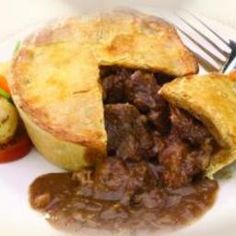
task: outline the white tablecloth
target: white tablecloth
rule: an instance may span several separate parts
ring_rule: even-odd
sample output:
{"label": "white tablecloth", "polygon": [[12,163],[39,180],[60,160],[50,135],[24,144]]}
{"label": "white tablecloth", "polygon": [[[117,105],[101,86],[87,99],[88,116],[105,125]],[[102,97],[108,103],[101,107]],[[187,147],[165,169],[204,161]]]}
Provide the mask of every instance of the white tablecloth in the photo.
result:
{"label": "white tablecloth", "polygon": [[[24,29],[40,22],[48,20],[74,11],[77,9],[79,10],[84,9],[91,9],[96,7],[96,6],[116,4],[121,4],[123,3],[133,5],[137,4],[137,2],[142,2],[148,5],[153,5],[157,2],[162,0],[124,0],[126,1],[118,0],[77,0],[77,4],[78,8],[75,7],[76,0],[0,0],[0,42],[6,39],[10,36]],[[235,28],[236,30],[236,0],[186,0],[187,4],[195,10],[205,15],[222,22]]]}

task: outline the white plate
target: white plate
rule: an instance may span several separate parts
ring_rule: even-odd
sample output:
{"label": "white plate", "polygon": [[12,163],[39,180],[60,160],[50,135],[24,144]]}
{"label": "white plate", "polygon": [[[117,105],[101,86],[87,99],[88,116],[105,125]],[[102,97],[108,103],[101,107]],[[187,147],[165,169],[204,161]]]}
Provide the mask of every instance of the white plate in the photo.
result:
{"label": "white plate", "polygon": [[[59,232],[53,229],[40,214],[32,210],[28,203],[28,188],[30,184],[37,176],[50,172],[57,172],[62,171],[44,160],[34,149],[28,156],[21,160],[12,163],[0,165],[0,235],[15,236],[23,235],[46,236],[55,236],[68,235],[62,232]],[[220,188],[217,200],[213,208],[209,211],[199,220],[190,226],[186,227],[182,229],[168,234],[170,236],[198,236],[196,235],[207,236],[211,235],[218,236],[226,235],[229,236],[236,236],[236,225],[235,221],[236,213],[236,203],[235,199],[236,193],[236,176],[220,183]],[[0,61],[10,60],[11,56],[17,41],[21,39],[25,35],[33,29],[28,29],[28,30],[0,44]],[[236,32],[215,22],[209,21],[210,23],[219,30],[224,37],[236,38]],[[81,231],[80,236],[84,235],[88,236],[88,232],[82,233]],[[144,9],[150,12],[154,13],[154,9]]]}

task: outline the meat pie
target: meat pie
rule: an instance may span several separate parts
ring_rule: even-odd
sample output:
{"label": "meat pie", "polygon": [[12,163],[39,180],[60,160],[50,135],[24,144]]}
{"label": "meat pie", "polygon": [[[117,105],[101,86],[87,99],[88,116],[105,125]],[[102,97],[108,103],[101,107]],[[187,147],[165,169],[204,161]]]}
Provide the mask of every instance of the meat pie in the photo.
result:
{"label": "meat pie", "polygon": [[236,109],[235,82],[232,77],[219,74],[212,74],[204,76],[192,75],[198,73],[198,63],[192,54],[183,44],[173,26],[159,18],[132,11],[115,11],[94,16],[73,18],[47,28],[31,36],[24,41],[13,60],[9,82],[14,100],[36,147],[43,155],[53,163],[73,173],[47,174],[38,178],[30,186],[30,202],[32,207],[47,214],[49,222],[55,226],[67,230],[79,231],[83,227],[102,228],[115,230],[120,229],[158,229],[183,225],[202,215],[214,202],[218,185],[212,177],[214,173],[229,164],[235,159]]}

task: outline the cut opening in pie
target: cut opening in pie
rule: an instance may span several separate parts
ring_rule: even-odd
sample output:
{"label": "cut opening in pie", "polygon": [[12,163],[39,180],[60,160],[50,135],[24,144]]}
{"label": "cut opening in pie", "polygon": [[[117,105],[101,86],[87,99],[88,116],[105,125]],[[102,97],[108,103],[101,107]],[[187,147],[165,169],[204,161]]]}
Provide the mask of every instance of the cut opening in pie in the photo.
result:
{"label": "cut opening in pie", "polygon": [[116,67],[103,67],[101,70],[101,78],[104,95],[104,105],[106,130],[108,135],[108,145],[107,149],[109,157],[127,163],[135,163],[140,162],[151,163],[157,167],[158,181],[161,185],[176,188],[192,182],[196,178],[201,175],[208,166],[213,155],[219,148],[216,142],[205,126],[188,112],[171,105],[160,96],[158,92],[162,85],[172,79],[170,76],[139,70],[133,70]]}

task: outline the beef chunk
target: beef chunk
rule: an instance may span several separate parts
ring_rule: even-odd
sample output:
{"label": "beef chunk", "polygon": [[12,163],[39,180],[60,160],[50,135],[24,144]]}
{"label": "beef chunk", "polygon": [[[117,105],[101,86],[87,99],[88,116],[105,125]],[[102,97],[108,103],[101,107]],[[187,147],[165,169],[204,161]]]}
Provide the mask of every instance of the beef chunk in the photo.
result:
{"label": "beef chunk", "polygon": [[194,118],[188,113],[184,111],[174,107],[171,107],[171,117],[170,115],[172,125],[180,137],[184,140],[189,142],[194,145],[199,145],[205,142],[205,140],[210,138],[212,137],[210,133],[208,131],[198,120]]}
{"label": "beef chunk", "polygon": [[98,167],[95,173],[95,187],[94,191],[96,199],[118,200],[124,205],[128,205],[133,195],[137,192],[144,192],[151,189],[155,188],[156,184],[156,180],[148,165],[144,162],[132,163],[127,163],[121,160],[114,157],[110,157],[103,163]]}
{"label": "beef chunk", "polygon": [[194,148],[182,140],[179,135],[174,129],[166,141],[166,147],[162,149],[159,155],[159,160],[160,164],[164,167],[162,174],[164,185],[169,187],[176,188],[180,187],[189,183],[192,181],[193,177],[203,172],[209,164],[211,155],[213,150],[211,145],[208,139],[202,140],[201,147]]}
{"label": "beef chunk", "polygon": [[129,102],[136,106],[141,112],[146,113],[150,112],[152,110],[156,107],[156,103],[155,96],[157,95],[159,88],[159,86],[157,85],[155,77],[152,74],[139,71],[135,71],[131,76],[129,80],[127,80],[125,84],[126,94]]}
{"label": "beef chunk", "polygon": [[102,78],[103,94],[104,92],[103,97],[104,101],[106,104],[121,103],[126,102],[125,87],[125,86],[124,82],[129,79],[130,73],[128,70],[122,69],[119,70],[115,68],[114,68],[109,72],[111,73],[104,73],[104,78]]}
{"label": "beef chunk", "polygon": [[142,113],[146,114],[150,122],[156,127],[158,131],[163,132],[168,125],[169,119],[168,121],[169,110],[167,102],[158,94],[160,87],[157,83],[157,81],[153,74],[149,73],[146,73],[142,71],[137,71],[132,74],[129,80],[126,80],[125,83],[126,95],[129,103],[134,104]]}
{"label": "beef chunk", "polygon": [[147,158],[153,156],[153,142],[152,135],[148,131],[145,117],[141,115],[137,109],[133,105],[127,104],[117,104],[113,105],[105,105],[105,120],[106,128],[108,136],[108,153],[116,156],[124,160],[139,161],[143,158]]}
{"label": "beef chunk", "polygon": [[111,74],[105,74],[102,80],[102,84],[104,93],[104,100],[105,104],[123,103],[127,102],[134,105],[141,113],[147,115],[149,122],[155,126],[158,131],[162,133],[165,132],[169,122],[169,108],[167,103],[158,93],[160,87],[157,82],[157,80],[152,73],[148,73],[143,71],[137,71],[133,72],[129,70],[123,70],[125,69],[117,70],[113,69]]}
{"label": "beef chunk", "polygon": [[170,134],[165,138],[164,144],[160,150],[158,159],[159,159],[160,164],[164,167],[162,175],[164,183],[164,185],[175,188],[188,184],[192,181],[193,177],[201,173],[206,169],[209,164],[211,155],[215,144],[211,135],[201,123],[186,112],[177,108],[171,107],[171,113],[170,117],[172,126]]}
{"label": "beef chunk", "polygon": [[158,179],[157,176],[155,176],[149,165],[144,161],[136,163],[127,163],[127,168],[128,166],[130,176],[129,181],[127,186],[127,190],[135,192],[139,190],[139,191],[143,192],[154,188],[157,184]]}
{"label": "beef chunk", "polygon": [[126,190],[126,186],[128,181],[129,175],[128,169],[126,167],[125,163],[121,160],[117,158],[109,158],[97,168],[95,174],[94,195],[96,199],[116,200],[120,200],[124,194]]}

